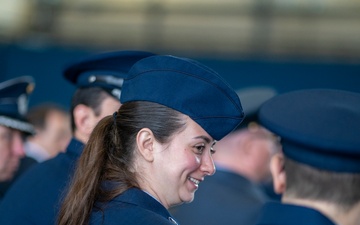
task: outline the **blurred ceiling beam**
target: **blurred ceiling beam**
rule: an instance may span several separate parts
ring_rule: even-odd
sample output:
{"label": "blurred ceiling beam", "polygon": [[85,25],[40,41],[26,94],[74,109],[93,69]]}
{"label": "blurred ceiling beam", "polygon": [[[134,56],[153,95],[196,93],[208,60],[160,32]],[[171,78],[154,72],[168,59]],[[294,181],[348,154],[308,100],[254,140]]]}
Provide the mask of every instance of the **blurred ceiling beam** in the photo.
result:
{"label": "blurred ceiling beam", "polygon": [[[141,49],[162,52],[180,51],[188,54],[203,55],[211,54],[221,57],[256,56],[275,56],[323,57],[353,59],[360,60],[360,2],[355,0],[338,1],[334,0],[246,0],[242,1],[234,0],[199,0],[195,1],[185,0],[154,0],[150,1],[144,0],[65,0],[61,1],[51,0],[34,0],[34,4],[28,7],[32,17],[21,24],[22,32],[14,32],[13,36],[5,37],[0,31],[0,37],[11,40],[32,38],[38,34],[47,36],[51,41],[63,45],[123,49]],[[24,19],[28,16],[19,16]]]}

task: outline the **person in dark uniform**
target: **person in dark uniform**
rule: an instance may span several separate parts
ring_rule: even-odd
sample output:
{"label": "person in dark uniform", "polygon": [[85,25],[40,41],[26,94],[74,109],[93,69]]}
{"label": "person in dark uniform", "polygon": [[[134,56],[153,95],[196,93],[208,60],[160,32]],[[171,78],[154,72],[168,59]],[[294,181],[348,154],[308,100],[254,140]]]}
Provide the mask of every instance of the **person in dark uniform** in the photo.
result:
{"label": "person in dark uniform", "polygon": [[259,118],[262,124],[281,138],[283,153],[276,154],[271,160],[271,167],[274,183],[274,188],[278,193],[282,193],[282,203],[269,203],[264,206],[258,225],[301,225],[305,224],[320,225],[353,225],[360,224],[360,93],[356,93],[342,90],[322,89],[307,89],[294,91],[277,96],[264,103],[259,112]]}
{"label": "person in dark uniform", "polygon": [[9,224],[42,224],[46,225],[55,223],[59,205],[61,201],[62,194],[72,174],[76,162],[82,151],[84,143],[87,142],[91,132],[99,120],[106,116],[111,114],[120,107],[120,96],[124,77],[126,77],[129,69],[137,60],[153,55],[152,53],[132,51],[121,51],[101,54],[84,59],[69,65],[64,71],[64,77],[78,87],[73,97],[71,105],[72,119],[73,137],[68,146],[65,153],[61,153],[54,158],[39,164],[29,169],[12,187],[8,192],[0,205],[0,224],[4,225]]}
{"label": "person in dark uniform", "polygon": [[136,224],[177,224],[175,220],[168,211],[169,207],[193,200],[195,192],[200,186],[205,177],[214,174],[215,170],[212,155],[215,151],[215,140],[219,140],[238,126],[243,119],[243,112],[240,101],[235,91],[213,70],[193,60],[165,55],[157,55],[138,61],[131,69],[128,76],[124,81],[121,98],[122,106],[113,116],[104,117],[95,128],[82,154],[71,186],[60,211],[58,224],[102,224],[106,225],[119,224],[127,225]]}
{"label": "person in dark uniform", "polygon": [[203,224],[210,225],[218,225],[220,222],[227,225],[250,225],[255,223],[262,207],[269,199],[262,187],[262,183],[269,181],[271,177],[270,170],[270,160],[272,155],[279,151],[279,145],[274,135],[262,127],[257,122],[257,114],[261,104],[270,98],[277,94],[273,88],[262,86],[244,88],[237,91],[245,113],[245,117],[242,123],[236,129],[221,140],[217,142],[216,148],[219,149],[213,157],[217,170],[215,174],[204,181],[201,188],[197,192],[194,201],[188,204],[183,204],[169,210],[180,224],[193,225]]}
{"label": "person in dark uniform", "polygon": [[[16,178],[24,171],[36,161],[24,159],[25,156],[23,138],[27,135],[34,134],[34,127],[26,120],[25,115],[27,112],[29,98],[34,88],[35,84],[34,79],[29,76],[22,76],[2,82],[0,84],[0,199],[2,199],[8,189]],[[23,158],[25,163],[20,163]]]}

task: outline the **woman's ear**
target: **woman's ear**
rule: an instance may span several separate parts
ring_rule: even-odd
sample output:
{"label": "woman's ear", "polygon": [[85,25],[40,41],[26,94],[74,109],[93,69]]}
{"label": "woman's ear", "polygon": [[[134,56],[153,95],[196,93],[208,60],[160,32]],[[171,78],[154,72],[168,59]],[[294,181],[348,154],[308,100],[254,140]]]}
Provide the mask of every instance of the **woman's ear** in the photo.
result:
{"label": "woman's ear", "polygon": [[146,161],[152,162],[154,159],[154,144],[155,138],[152,131],[151,130],[147,128],[142,128],[138,133],[136,139],[138,150],[142,156]]}
{"label": "woman's ear", "polygon": [[282,153],[276,153],[272,158],[270,164],[270,169],[272,174],[273,180],[274,190],[277,194],[281,194],[285,192],[286,188],[286,175],[284,169],[284,157]]}

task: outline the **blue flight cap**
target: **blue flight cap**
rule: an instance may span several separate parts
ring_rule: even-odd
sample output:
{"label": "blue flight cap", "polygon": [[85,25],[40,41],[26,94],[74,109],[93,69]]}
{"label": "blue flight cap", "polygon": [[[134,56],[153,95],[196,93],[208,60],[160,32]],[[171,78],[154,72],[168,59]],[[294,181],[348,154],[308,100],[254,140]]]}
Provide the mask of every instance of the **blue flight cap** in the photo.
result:
{"label": "blue flight cap", "polygon": [[260,108],[262,104],[268,100],[276,95],[277,95],[277,91],[272,87],[268,86],[254,86],[250,87],[243,88],[236,90],[236,92],[241,100],[241,102],[245,115],[245,117],[241,124],[236,128],[239,129],[245,128],[249,128],[251,127],[253,123],[258,123],[258,113]]}
{"label": "blue flight cap", "polygon": [[129,76],[124,80],[123,89],[123,93],[120,100],[123,103],[133,101],[148,101],[158,103],[178,111],[188,116],[201,126],[206,132],[216,140],[220,140],[227,134],[240,124],[244,116],[241,104],[239,98],[234,90],[213,70],[195,61],[188,59],[165,55],[157,55],[140,60],[133,66],[129,72]]}
{"label": "blue flight cap", "polygon": [[141,51],[119,51],[115,52],[110,52],[94,55],[73,63],[65,68],[64,73],[64,77],[79,88],[94,87],[98,87],[102,88],[117,99],[120,99],[121,91],[123,80],[134,63],[143,58],[154,55],[153,53]]}
{"label": "blue flight cap", "polygon": [[280,136],[284,153],[287,157],[296,161],[316,168],[335,172],[356,173],[360,173],[360,93],[349,92],[340,90],[320,89],[310,89],[290,92],[275,97],[264,103],[259,112],[259,120],[264,126],[276,134]]}
{"label": "blue flight cap", "polygon": [[34,79],[30,76],[24,76],[11,79],[0,83],[0,125],[12,128],[30,134],[34,134],[34,129],[32,125],[26,121],[25,116],[27,112],[28,108],[28,100],[30,95],[33,91],[35,84]]}

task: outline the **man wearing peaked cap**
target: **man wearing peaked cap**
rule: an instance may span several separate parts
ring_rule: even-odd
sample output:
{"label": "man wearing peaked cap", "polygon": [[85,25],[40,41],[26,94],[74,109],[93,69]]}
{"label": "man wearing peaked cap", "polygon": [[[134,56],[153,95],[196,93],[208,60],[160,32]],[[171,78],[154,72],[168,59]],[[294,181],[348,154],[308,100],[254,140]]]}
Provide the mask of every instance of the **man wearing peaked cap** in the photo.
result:
{"label": "man wearing peaked cap", "polygon": [[262,183],[268,182],[271,177],[269,164],[271,156],[279,151],[279,146],[273,135],[258,124],[257,115],[259,109],[262,103],[276,95],[276,91],[273,88],[264,86],[254,86],[240,89],[236,91],[241,101],[241,104],[245,113],[245,118],[237,128],[221,140],[217,142],[215,147],[219,150],[213,156],[217,170],[215,174],[207,179],[201,184],[201,188],[196,192],[196,196],[194,200],[191,204],[184,204],[173,208],[171,211],[174,216],[181,224],[194,225],[200,224],[215,225],[221,223],[229,225],[250,225],[255,223],[262,206],[269,200],[262,188]]}
{"label": "man wearing peaked cap", "polygon": [[274,187],[276,191],[283,194],[281,203],[271,203],[265,206],[258,224],[263,225],[289,224],[294,225],[302,224],[341,225],[351,225],[360,224],[360,120],[360,94],[341,90],[323,89],[310,89],[290,92],[278,96],[266,102],[260,110],[259,117],[262,124],[276,134],[280,136],[284,154],[278,154],[273,157],[271,164],[271,169],[274,181]]}
{"label": "man wearing peaked cap", "polygon": [[38,224],[55,224],[58,207],[66,187],[75,167],[75,163],[80,155],[84,146],[97,122],[104,117],[113,113],[120,107],[120,98],[123,80],[127,75],[128,71],[135,62],[143,58],[153,55],[153,53],[137,51],[119,51],[94,55],[70,64],[64,69],[64,77],[70,82],[75,85],[77,89],[73,96],[71,104],[71,124],[73,133],[73,137],[68,146],[65,153],[61,153],[54,158],[39,164],[35,166],[25,174],[18,181],[9,192],[0,206],[0,224]]}
{"label": "man wearing peaked cap", "polygon": [[24,117],[27,111],[28,103],[28,99],[34,88],[34,81],[32,77],[28,76],[24,76],[8,80],[0,83],[0,181],[3,182],[12,179],[19,166],[20,160],[24,155],[23,145],[23,141],[22,139],[24,134],[32,134],[34,131],[33,127],[28,123]]}

